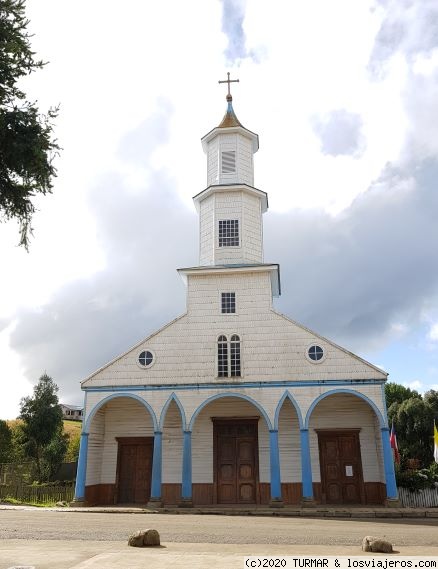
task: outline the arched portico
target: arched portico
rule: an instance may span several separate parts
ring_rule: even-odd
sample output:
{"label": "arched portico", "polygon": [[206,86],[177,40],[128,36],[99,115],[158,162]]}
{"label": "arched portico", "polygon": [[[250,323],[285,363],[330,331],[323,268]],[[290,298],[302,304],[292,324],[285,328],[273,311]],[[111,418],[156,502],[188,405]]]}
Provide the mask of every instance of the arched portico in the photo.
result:
{"label": "arched portico", "polygon": [[160,437],[154,412],[148,403],[136,395],[123,393],[110,395],[98,402],[89,414],[84,424],[81,442],[75,496],[75,501],[84,501],[94,504],[137,503],[145,504],[161,486],[161,462]]}
{"label": "arched portico", "polygon": [[307,412],[304,424],[304,432],[307,439],[309,464],[303,475],[303,487],[314,490],[316,500],[323,503],[346,504],[360,503],[365,504],[381,503],[393,493],[392,484],[395,488],[394,474],[390,472],[383,439],[386,427],[384,417],[375,403],[363,393],[349,389],[335,389],[323,393],[313,401]]}
{"label": "arched portico", "polygon": [[267,413],[261,404],[254,399],[244,394],[231,392],[215,394],[202,402],[193,412],[184,435],[183,480],[183,499],[198,504],[244,504],[267,503],[273,498],[281,499],[277,430],[273,429]]}

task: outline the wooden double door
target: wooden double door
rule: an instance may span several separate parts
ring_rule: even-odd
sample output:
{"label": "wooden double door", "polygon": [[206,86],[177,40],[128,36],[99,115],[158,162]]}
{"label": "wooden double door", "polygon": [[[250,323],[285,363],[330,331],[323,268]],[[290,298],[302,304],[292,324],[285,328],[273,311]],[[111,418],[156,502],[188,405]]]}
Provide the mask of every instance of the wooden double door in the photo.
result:
{"label": "wooden double door", "polygon": [[258,419],[235,419],[231,420],[219,419],[213,419],[214,429],[214,501],[219,504],[252,504],[258,502]]}
{"label": "wooden double door", "polygon": [[151,490],[152,463],[153,451],[153,437],[131,437],[129,438],[117,438],[118,444],[118,454],[116,488],[116,502],[126,504],[144,504],[149,501]]}
{"label": "wooden double door", "polygon": [[338,431],[317,431],[318,435],[320,460],[322,501],[329,504],[359,504],[364,503],[365,499],[359,436],[359,430],[340,430]]}

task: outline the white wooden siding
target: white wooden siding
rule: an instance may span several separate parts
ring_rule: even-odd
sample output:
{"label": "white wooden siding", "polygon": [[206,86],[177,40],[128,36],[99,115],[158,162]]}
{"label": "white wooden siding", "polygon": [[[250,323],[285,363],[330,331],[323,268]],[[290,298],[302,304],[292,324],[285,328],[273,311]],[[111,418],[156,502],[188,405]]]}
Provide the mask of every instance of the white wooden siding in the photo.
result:
{"label": "white wooden siding", "polygon": [[261,199],[256,196],[244,193],[242,201],[242,242],[244,249],[244,262],[255,263],[263,262],[262,229],[262,222]]}
{"label": "white wooden siding", "polygon": [[162,483],[181,483],[182,479],[182,456],[183,440],[182,421],[180,411],[175,403],[172,401],[167,410],[163,431],[162,440]]}
{"label": "white wooden siding", "polygon": [[363,476],[365,482],[384,482],[382,459],[380,430],[375,419],[375,414],[366,402],[352,395],[336,394],[322,400],[315,408],[312,414],[309,426],[309,435],[310,441],[313,482],[321,482],[320,471],[318,439],[315,429],[360,428],[359,437],[360,441]]}
{"label": "white wooden siding", "polygon": [[102,455],[105,426],[105,418],[104,409],[98,410],[93,419],[89,433],[88,442],[88,454],[86,476],[86,484],[89,485],[100,484],[102,461]]}
{"label": "white wooden siding", "polygon": [[217,185],[219,181],[219,142],[217,137],[209,142],[207,153],[207,186],[213,185]]}
{"label": "white wooden siding", "polygon": [[[216,379],[217,373],[215,361],[217,336],[221,334],[238,333],[242,339],[242,361],[244,368],[243,381],[291,381],[375,379],[385,380],[386,375],[353,355],[321,339],[310,331],[271,310],[271,290],[269,272],[188,276],[188,314],[174,322],[98,372],[85,382],[83,386],[169,384],[210,382]],[[237,315],[220,314],[219,293],[223,289],[236,292]],[[326,358],[320,363],[311,363],[305,356],[308,346],[315,341],[326,350]],[[148,370],[138,366],[138,354],[145,349],[151,349],[155,355],[155,363]]]}
{"label": "white wooden siding", "polygon": [[199,225],[200,229],[199,240],[199,249],[200,265],[214,265],[214,253],[215,231],[214,212],[215,194],[209,196],[200,202]]}
{"label": "white wooden siding", "polygon": [[297,414],[289,399],[286,399],[283,404],[279,415],[278,436],[279,440],[280,462],[281,482],[301,482],[301,449],[299,425]]}
{"label": "white wooden siding", "polygon": [[[205,407],[196,418],[192,436],[192,483],[213,483],[213,423],[210,417],[234,417],[239,418],[260,416],[259,410],[250,403],[241,399],[230,397],[214,401]],[[270,477],[269,462],[269,432],[265,420],[261,416],[258,423],[259,467],[260,482],[269,482]]]}
{"label": "white wooden siding", "polygon": [[[253,186],[254,182],[253,159],[252,141],[241,134],[237,133],[228,134],[224,132],[219,134],[208,143],[207,154],[207,186],[221,184],[242,183]],[[231,150],[236,152],[236,171],[233,173],[223,173],[220,169],[220,156],[221,152]]]}
{"label": "white wooden siding", "polygon": [[214,264],[219,265],[225,264],[248,263],[259,263],[263,261],[262,244],[262,223],[261,198],[247,193],[243,191],[238,192],[229,190],[215,193],[215,206],[214,210],[215,222],[215,230],[219,220],[230,219],[235,219],[239,220],[239,235],[240,243],[239,247],[219,247],[216,232],[211,232],[210,237],[213,241],[214,249]]}

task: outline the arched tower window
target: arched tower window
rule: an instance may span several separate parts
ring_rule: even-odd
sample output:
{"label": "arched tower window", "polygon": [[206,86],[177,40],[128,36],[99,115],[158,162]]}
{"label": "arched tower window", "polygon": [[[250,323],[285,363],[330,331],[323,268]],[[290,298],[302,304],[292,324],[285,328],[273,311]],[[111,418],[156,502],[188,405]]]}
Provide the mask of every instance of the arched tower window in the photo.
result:
{"label": "arched tower window", "polygon": [[218,377],[228,377],[228,345],[226,336],[222,335],[218,337]]}

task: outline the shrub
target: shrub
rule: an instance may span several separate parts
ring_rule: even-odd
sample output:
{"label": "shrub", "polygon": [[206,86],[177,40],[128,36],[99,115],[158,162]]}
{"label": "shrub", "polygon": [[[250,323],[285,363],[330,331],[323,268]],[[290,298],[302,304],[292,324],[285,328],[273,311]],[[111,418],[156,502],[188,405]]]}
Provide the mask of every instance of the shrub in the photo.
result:
{"label": "shrub", "polygon": [[420,470],[401,470],[400,468],[396,468],[396,476],[397,486],[409,489],[413,492],[422,490],[428,488],[438,488],[438,463],[432,463],[429,468],[425,468]]}

